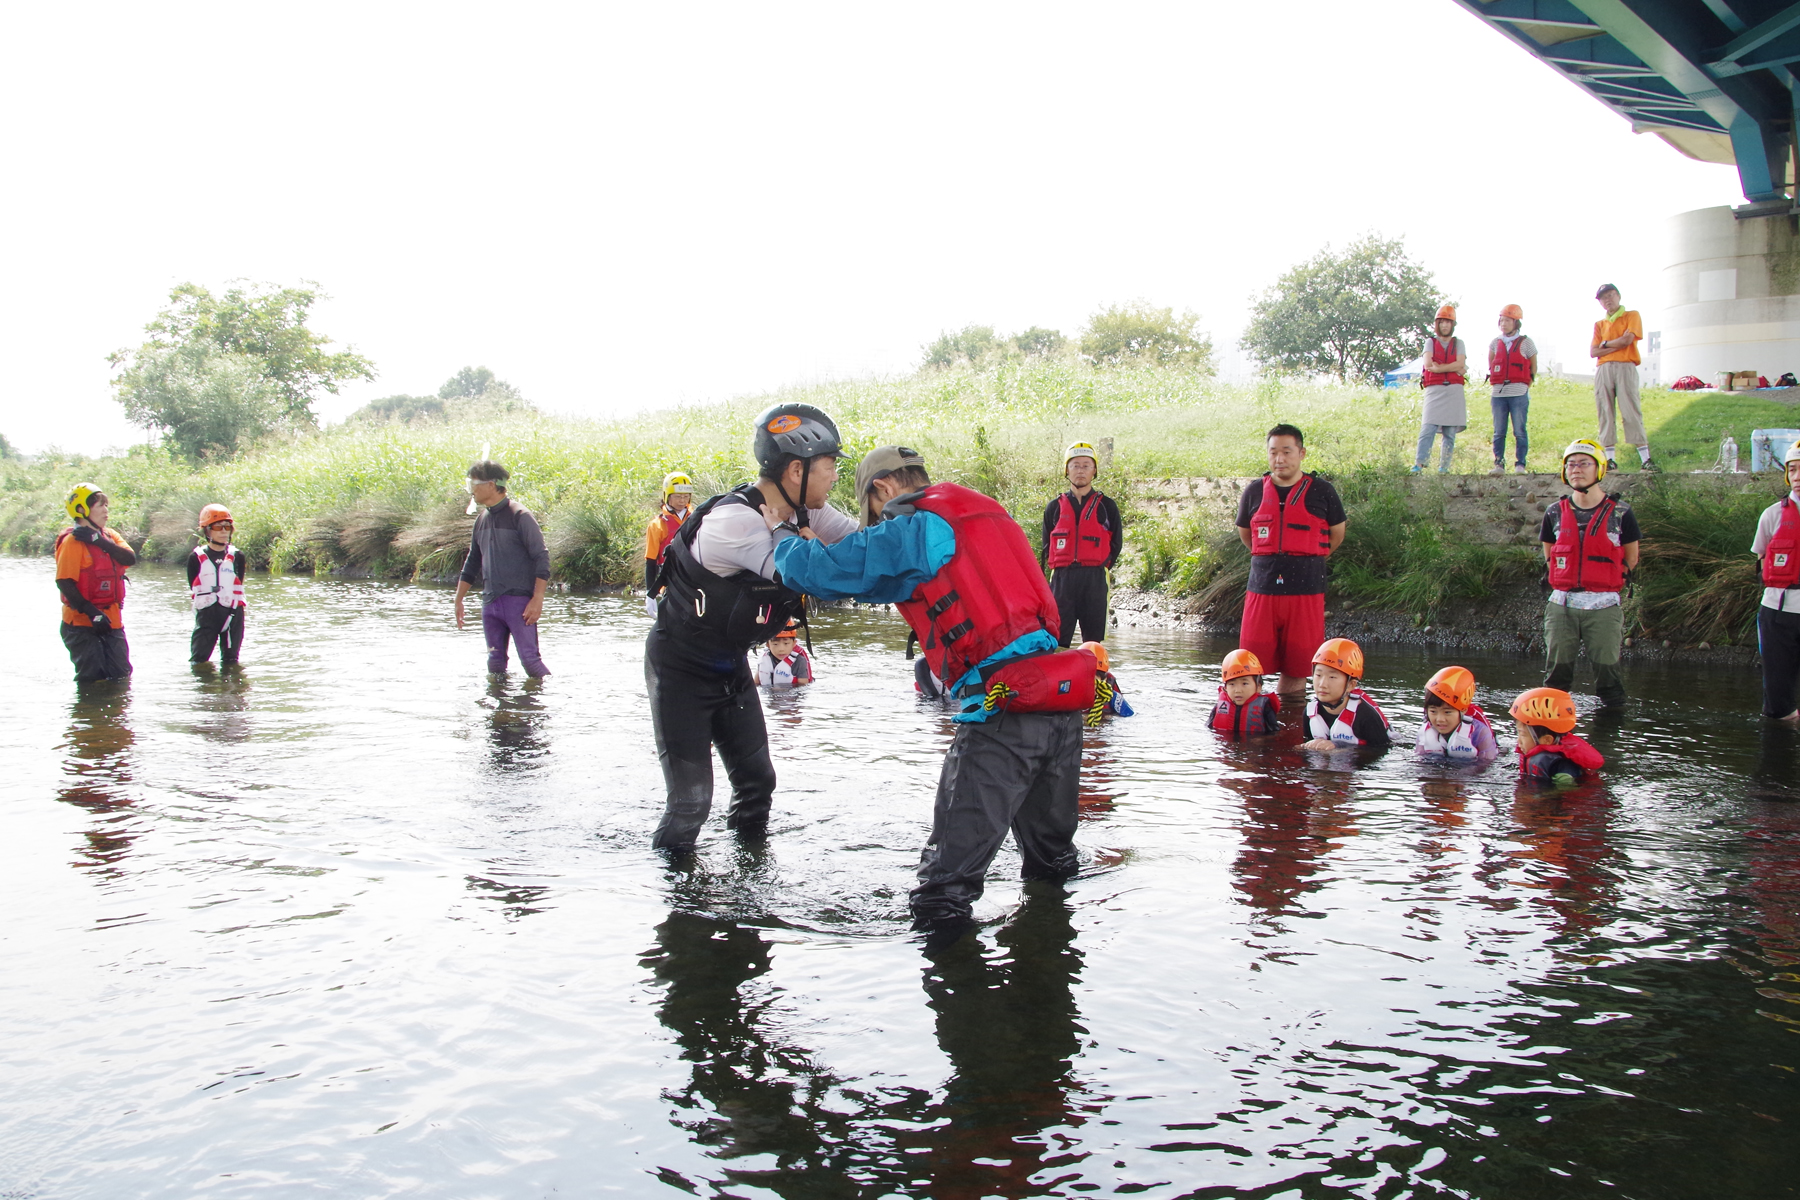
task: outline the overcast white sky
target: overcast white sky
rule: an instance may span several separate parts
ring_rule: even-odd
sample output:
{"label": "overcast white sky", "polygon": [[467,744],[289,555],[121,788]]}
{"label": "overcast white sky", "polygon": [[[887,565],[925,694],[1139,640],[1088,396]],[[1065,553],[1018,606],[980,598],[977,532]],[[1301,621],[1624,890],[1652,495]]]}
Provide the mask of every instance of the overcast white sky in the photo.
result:
{"label": "overcast white sky", "polygon": [[[1664,218],[1691,208],[1743,202],[1731,168],[1693,163],[1590,100],[1447,0],[1033,4],[374,4],[23,5],[8,16],[0,204],[8,390],[0,431],[25,449],[99,450],[139,439],[110,398],[106,353],[134,344],[175,283],[315,279],[330,295],[313,326],[374,359],[381,377],[321,406],[326,419],[392,392],[429,392],[463,364],[485,364],[549,409],[600,416],[764,390],[791,382],[909,370],[938,332],[971,323],[1076,329],[1098,305],[1137,298],[1197,310],[1222,350],[1235,343],[1251,296],[1300,259],[1371,230],[1400,235],[1466,308],[1464,334],[1484,338],[1501,303],[1518,301],[1548,357],[1582,360],[1598,282],[1617,281],[1654,329]],[[1420,167],[1425,150],[1454,153],[1456,169]]]}

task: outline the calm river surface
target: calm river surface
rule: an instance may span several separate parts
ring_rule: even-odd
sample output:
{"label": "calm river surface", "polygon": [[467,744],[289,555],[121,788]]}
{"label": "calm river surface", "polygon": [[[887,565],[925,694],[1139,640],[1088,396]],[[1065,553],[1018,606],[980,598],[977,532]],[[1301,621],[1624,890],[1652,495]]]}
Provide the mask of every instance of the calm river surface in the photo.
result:
{"label": "calm river surface", "polygon": [[[1612,761],[1603,786],[1548,799],[1516,794],[1511,759],[1472,777],[1418,768],[1406,747],[1352,770],[1291,748],[1222,745],[1202,727],[1224,645],[1169,633],[1120,630],[1114,666],[1140,715],[1089,734],[1083,778],[1083,876],[1065,888],[1018,885],[1010,846],[996,863],[979,934],[933,959],[908,936],[904,906],[949,725],[913,698],[901,624],[886,612],[824,613],[815,624],[819,685],[766,702],[781,786],[767,847],[741,848],[716,821],[692,869],[674,871],[647,850],[662,796],[643,695],[641,601],[555,595],[545,609],[546,682],[488,681],[478,630],[454,631],[446,588],[256,576],[243,673],[189,669],[184,591],[174,570],[141,568],[127,612],[137,677],[78,697],[58,637],[49,561],[0,560],[0,601],[15,618],[0,746],[0,1063],[0,1197],[657,1196],[1777,1197],[1800,1189],[1800,762],[1793,733],[1760,722],[1754,677],[1720,669],[1632,667],[1629,715],[1582,728]],[[1374,647],[1370,686],[1410,743],[1427,657]],[[1535,680],[1535,662],[1498,654],[1473,661],[1486,706]]]}

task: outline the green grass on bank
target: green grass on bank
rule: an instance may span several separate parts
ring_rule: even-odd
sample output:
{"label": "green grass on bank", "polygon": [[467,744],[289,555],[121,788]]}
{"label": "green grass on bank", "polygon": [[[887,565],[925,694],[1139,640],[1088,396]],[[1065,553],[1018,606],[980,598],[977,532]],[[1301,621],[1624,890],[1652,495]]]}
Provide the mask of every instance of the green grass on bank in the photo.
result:
{"label": "green grass on bank", "polygon": [[[1102,483],[1114,496],[1151,495],[1164,477],[1252,475],[1263,469],[1262,431],[1279,420],[1299,424],[1308,434],[1309,466],[1335,476],[1355,517],[1334,586],[1356,602],[1428,613],[1445,604],[1478,598],[1534,567],[1529,548],[1482,547],[1454,538],[1431,505],[1399,482],[1417,438],[1421,393],[1274,381],[1242,386],[1220,384],[1176,368],[1099,369],[1062,359],[806,388],[606,423],[526,414],[486,421],[341,426],[197,470],[152,448],[94,460],[51,455],[0,462],[0,544],[17,553],[43,553],[66,521],[60,503],[70,483],[91,478],[114,497],[113,522],[153,559],[173,559],[193,545],[193,517],[206,501],[228,503],[238,520],[238,539],[257,565],[282,570],[360,569],[396,577],[439,576],[456,569],[468,535],[462,474],[485,445],[514,471],[513,493],[542,516],[561,580],[578,587],[626,584],[641,576],[641,537],[664,472],[686,469],[705,493],[749,479],[748,428],[755,413],[780,400],[810,401],[835,416],[853,454],[892,440],[920,448],[939,477],[954,478],[998,496],[1036,538],[1037,514],[1060,485],[1060,450],[1072,438],[1113,438],[1114,457]],[[1127,578],[1202,600],[1229,594],[1244,557],[1229,523],[1216,517],[1169,520],[1134,514]],[[1747,448],[1751,428],[1800,426],[1800,407],[1747,395],[1698,395],[1651,390],[1643,400],[1658,463],[1673,473],[1710,467],[1725,431]],[[1746,544],[1763,487],[1727,513],[1669,511],[1667,544],[1706,549],[1680,559],[1689,581],[1714,581],[1725,561],[1705,557]],[[1591,388],[1546,380],[1533,391],[1530,464],[1549,472],[1566,443],[1595,429]],[[1645,619],[1675,630],[1719,625],[1717,604],[1685,610],[1683,585],[1672,572],[1644,602]],[[1454,470],[1486,471],[1490,422],[1485,389],[1470,389],[1471,426],[1459,440]]]}

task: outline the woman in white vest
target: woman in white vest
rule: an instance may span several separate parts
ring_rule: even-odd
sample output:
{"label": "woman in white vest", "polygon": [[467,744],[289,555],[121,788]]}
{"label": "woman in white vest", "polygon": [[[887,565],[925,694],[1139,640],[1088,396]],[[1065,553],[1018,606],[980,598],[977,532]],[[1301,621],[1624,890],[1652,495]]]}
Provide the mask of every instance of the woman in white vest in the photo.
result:
{"label": "woman in white vest", "polygon": [[244,635],[245,615],[244,581],[247,570],[246,554],[230,542],[235,527],[230,513],[222,504],[208,504],[200,511],[199,524],[204,540],[187,559],[187,575],[196,622],[191,639],[191,662],[209,662],[216,644],[219,648],[221,665],[237,665]]}

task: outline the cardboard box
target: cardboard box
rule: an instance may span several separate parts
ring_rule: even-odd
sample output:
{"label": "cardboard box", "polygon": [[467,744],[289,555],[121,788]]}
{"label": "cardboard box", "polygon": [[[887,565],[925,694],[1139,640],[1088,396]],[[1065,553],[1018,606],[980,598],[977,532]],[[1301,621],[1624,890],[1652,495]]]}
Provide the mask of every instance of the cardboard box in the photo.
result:
{"label": "cardboard box", "polygon": [[1756,389],[1759,385],[1759,373],[1754,370],[1741,370],[1733,373],[1732,380],[1732,390],[1742,391]]}

